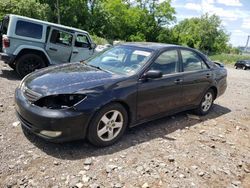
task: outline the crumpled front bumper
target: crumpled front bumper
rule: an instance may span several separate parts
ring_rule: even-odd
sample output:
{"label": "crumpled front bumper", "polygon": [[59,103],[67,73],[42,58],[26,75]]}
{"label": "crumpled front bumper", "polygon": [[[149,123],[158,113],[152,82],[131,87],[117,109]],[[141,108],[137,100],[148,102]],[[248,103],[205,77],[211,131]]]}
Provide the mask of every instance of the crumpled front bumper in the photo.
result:
{"label": "crumpled front bumper", "polygon": [[[90,115],[75,111],[73,109],[61,110],[55,110],[44,108],[39,107],[29,102],[22,93],[20,88],[17,88],[15,94],[15,100],[17,117],[18,117],[22,125],[31,132],[47,140],[54,142],[61,142],[74,140],[81,139],[85,138],[87,127],[90,119]],[[42,133],[47,131],[48,132],[58,132],[57,136],[53,136],[46,134]]]}

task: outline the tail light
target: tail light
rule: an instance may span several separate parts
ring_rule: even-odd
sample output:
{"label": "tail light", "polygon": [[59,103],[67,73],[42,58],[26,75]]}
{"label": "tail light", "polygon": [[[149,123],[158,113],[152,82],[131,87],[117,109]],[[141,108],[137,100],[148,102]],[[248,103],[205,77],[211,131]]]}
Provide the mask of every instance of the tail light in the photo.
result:
{"label": "tail light", "polygon": [[10,42],[9,38],[5,37],[4,37],[2,42],[3,44],[3,48],[7,48],[10,47]]}

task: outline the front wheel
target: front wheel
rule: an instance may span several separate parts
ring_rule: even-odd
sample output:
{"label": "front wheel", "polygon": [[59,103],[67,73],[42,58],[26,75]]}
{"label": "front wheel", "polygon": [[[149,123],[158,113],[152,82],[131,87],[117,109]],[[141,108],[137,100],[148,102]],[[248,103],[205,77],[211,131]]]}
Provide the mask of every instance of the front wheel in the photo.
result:
{"label": "front wheel", "polygon": [[88,137],[89,142],[96,146],[101,147],[110,145],[114,143],[120,139],[124,132],[127,126],[128,122],[128,117],[126,109],[121,105],[118,103],[113,103],[107,106],[106,106],[99,111],[97,113],[93,118],[89,126],[87,138]]}
{"label": "front wheel", "polygon": [[199,103],[199,107],[194,111],[199,115],[206,115],[210,110],[213,105],[214,100],[215,96],[214,91],[211,89],[209,89],[204,95],[200,104]]}
{"label": "front wheel", "polygon": [[242,69],[245,70],[246,70],[246,66],[242,66]]}
{"label": "front wheel", "polygon": [[23,77],[32,72],[38,69],[45,67],[46,65],[43,59],[43,58],[36,54],[26,54],[22,56],[17,60],[16,66],[16,70],[19,75],[19,76]]}

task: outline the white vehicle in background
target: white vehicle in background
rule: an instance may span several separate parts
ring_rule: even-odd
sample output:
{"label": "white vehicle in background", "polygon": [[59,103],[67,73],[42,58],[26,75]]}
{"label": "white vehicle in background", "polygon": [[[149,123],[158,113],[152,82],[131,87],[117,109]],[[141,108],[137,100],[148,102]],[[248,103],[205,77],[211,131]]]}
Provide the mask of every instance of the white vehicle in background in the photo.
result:
{"label": "white vehicle in background", "polygon": [[79,29],[43,21],[26,17],[11,14],[5,16],[2,22],[0,30],[0,38],[1,42],[0,51],[0,59],[6,63],[18,73],[22,77],[37,69],[52,65],[70,62],[76,62],[87,59],[93,55],[95,50],[96,44],[94,44],[88,32]]}
{"label": "white vehicle in background", "polygon": [[96,49],[95,50],[97,53],[102,51],[110,47],[112,47],[112,45],[110,44],[106,44],[102,45],[97,45]]}

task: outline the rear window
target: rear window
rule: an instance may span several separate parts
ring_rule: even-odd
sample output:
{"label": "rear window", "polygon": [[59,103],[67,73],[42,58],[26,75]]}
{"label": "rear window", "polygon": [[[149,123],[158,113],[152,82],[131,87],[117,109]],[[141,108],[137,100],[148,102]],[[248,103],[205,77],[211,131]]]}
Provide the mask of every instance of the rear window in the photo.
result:
{"label": "rear window", "polygon": [[27,37],[38,39],[41,39],[42,38],[43,26],[39,24],[31,23],[32,22],[20,21],[21,20],[17,21],[15,33],[17,35]]}
{"label": "rear window", "polygon": [[8,27],[9,23],[9,18],[7,15],[3,20],[1,26],[1,33],[3,34],[7,34]]}

